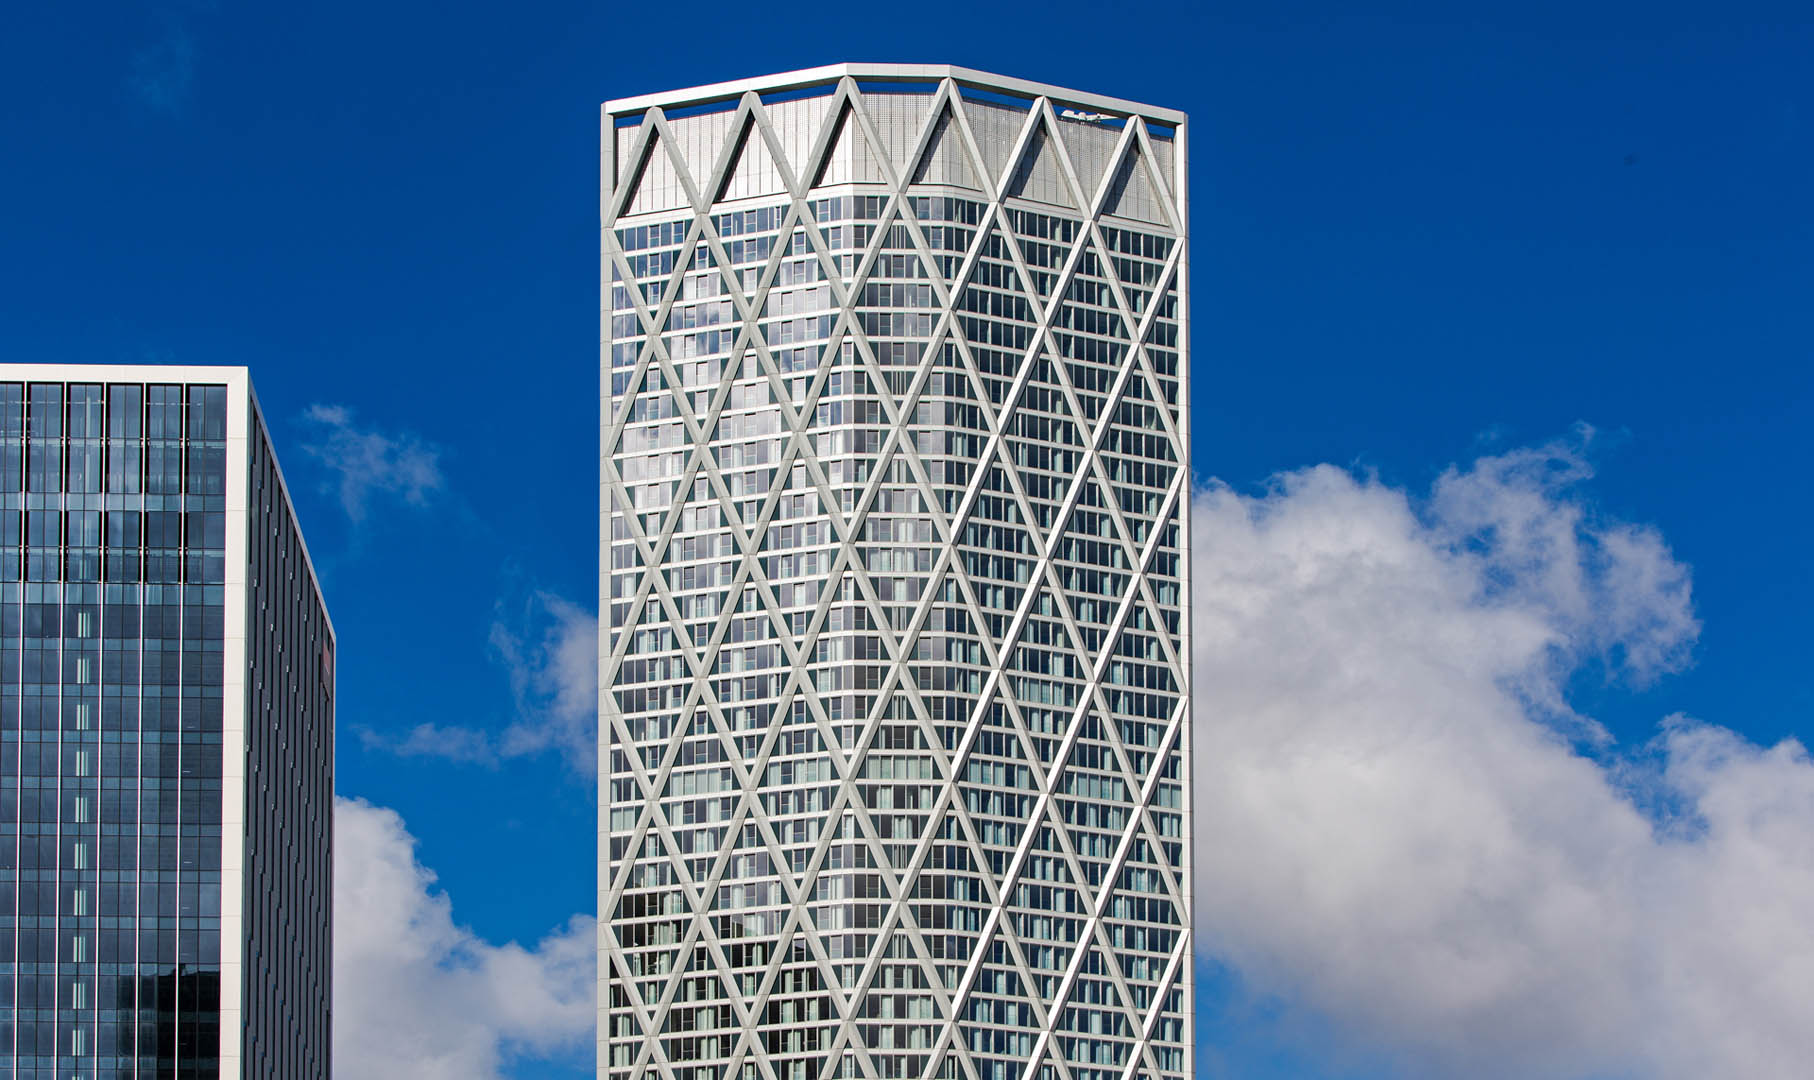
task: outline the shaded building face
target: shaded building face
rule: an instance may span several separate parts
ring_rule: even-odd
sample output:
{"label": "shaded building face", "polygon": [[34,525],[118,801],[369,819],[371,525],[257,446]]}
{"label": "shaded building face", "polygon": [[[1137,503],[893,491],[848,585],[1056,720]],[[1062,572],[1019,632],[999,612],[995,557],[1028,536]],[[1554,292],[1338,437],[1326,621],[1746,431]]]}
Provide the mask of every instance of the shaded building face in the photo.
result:
{"label": "shaded building face", "polygon": [[[248,912],[240,870],[258,857],[247,846],[246,758],[247,459],[244,412],[230,440],[230,413],[251,408],[243,384],[85,379],[75,367],[63,379],[6,378],[15,369],[0,366],[0,830],[0,945],[0,1058],[18,1078],[239,1076]],[[326,933],[299,919],[298,945]]]}
{"label": "shaded building face", "polygon": [[1100,1080],[1188,1075],[1190,1003],[1186,594],[1183,118],[1174,113],[966,72],[881,65],[606,105],[601,533],[600,1077],[691,1080],[845,1076]]}

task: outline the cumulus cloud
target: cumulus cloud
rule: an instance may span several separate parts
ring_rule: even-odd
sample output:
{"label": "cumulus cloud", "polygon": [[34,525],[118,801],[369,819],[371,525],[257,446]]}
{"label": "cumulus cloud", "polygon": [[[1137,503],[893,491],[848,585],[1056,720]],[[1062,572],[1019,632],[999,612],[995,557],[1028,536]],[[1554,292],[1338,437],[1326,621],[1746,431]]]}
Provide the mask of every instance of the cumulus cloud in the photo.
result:
{"label": "cumulus cloud", "polygon": [[1193,500],[1197,947],[1235,970],[1247,992],[1337,1040],[1333,1052],[1379,1059],[1408,1076],[1685,1078],[1803,1076],[1814,1051],[1807,1007],[1814,966],[1814,764],[1796,741],[1762,748],[1725,729],[1679,716],[1662,721],[1651,745],[1625,750],[1567,706],[1566,687],[1586,666],[1639,686],[1685,665],[1698,633],[1687,570],[1653,529],[1605,519],[1580,494],[1591,473],[1582,435],[1564,443],[1495,456],[1449,471],[1419,495],[1328,466],[1291,473],[1255,498],[1213,485]]}
{"label": "cumulus cloud", "polygon": [[517,629],[500,620],[492,626],[490,642],[509,669],[519,717],[504,733],[499,749],[508,756],[538,753],[550,749],[560,751],[575,769],[586,774],[595,774],[597,761],[598,628],[596,616],[586,608],[551,593],[537,591],[530,597],[521,620],[529,629]]}
{"label": "cumulus cloud", "polygon": [[[1726,729],[1678,715],[1663,719],[1647,745],[1622,748],[1567,703],[1567,686],[1583,672],[1642,686],[1685,666],[1698,633],[1689,572],[1654,529],[1605,518],[1582,492],[1592,475],[1585,432],[1566,442],[1482,458],[1415,493],[1327,465],[1288,474],[1259,497],[1212,485],[1193,500],[1197,924],[1200,950],[1232,968],[1256,1000],[1328,1038],[1331,1055],[1379,1060],[1403,1076],[1684,1078],[1800,1076],[1814,1049],[1805,1003],[1814,965],[1814,763],[1796,741],[1763,748]],[[337,1052],[351,1076],[492,1076],[511,1053],[581,1045],[592,1031],[592,923],[579,919],[532,948],[490,945],[459,928],[394,813],[344,802],[339,817]],[[511,672],[519,717],[499,735],[424,724],[402,740],[403,751],[485,760],[558,748],[580,769],[593,767],[596,623],[586,608],[544,593],[493,627],[492,645]]]}
{"label": "cumulus cloud", "polygon": [[531,756],[549,751],[559,752],[574,771],[589,778],[597,772],[596,724],[598,637],[596,617],[587,608],[554,594],[540,590],[530,594],[517,612],[500,616],[490,628],[489,645],[508,673],[515,706],[514,717],[501,731],[424,722],[398,737],[365,729],[359,733],[363,744],[403,756],[440,758],[463,763],[494,765],[504,759]]}
{"label": "cumulus cloud", "polygon": [[335,1072],[346,1080],[499,1080],[502,1068],[517,1057],[542,1057],[589,1046],[595,1026],[595,923],[590,916],[577,916],[534,946],[488,943],[454,921],[450,899],[435,887],[435,874],[416,860],[415,841],[396,812],[358,800],[337,800],[335,823]]}
{"label": "cumulus cloud", "polygon": [[314,404],[303,415],[314,431],[314,441],[303,443],[302,450],[327,468],[332,476],[322,489],[337,495],[346,514],[355,524],[363,521],[375,499],[390,497],[411,505],[424,506],[443,486],[439,448],[408,433],[388,433],[356,424],[351,410],[340,405]]}

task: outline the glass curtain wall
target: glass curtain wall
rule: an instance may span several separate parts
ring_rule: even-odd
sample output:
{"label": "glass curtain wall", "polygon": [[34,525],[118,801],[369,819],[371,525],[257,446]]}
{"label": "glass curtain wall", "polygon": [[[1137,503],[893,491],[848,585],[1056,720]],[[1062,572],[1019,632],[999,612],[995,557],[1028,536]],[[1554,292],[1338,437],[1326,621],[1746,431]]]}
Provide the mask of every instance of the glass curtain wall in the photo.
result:
{"label": "glass curtain wall", "polygon": [[222,678],[227,390],[224,386],[122,383],[0,383],[0,831],[0,1030],[0,1061],[19,1079],[218,1076]]}

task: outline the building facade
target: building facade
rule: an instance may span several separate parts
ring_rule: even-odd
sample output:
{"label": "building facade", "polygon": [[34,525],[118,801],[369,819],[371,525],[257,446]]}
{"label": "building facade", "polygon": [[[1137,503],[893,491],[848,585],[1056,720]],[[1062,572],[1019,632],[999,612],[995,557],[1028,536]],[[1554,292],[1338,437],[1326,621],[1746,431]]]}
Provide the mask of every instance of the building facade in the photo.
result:
{"label": "building facade", "polygon": [[603,1080],[806,1080],[827,1077],[1107,1080],[1190,1076],[1191,1046],[1185,117],[1174,111],[944,66],[844,65],[607,103],[602,110],[599,1077]]}
{"label": "building facade", "polygon": [[329,1076],[334,637],[245,368],[0,364],[0,830],[0,1072],[26,1080]]}

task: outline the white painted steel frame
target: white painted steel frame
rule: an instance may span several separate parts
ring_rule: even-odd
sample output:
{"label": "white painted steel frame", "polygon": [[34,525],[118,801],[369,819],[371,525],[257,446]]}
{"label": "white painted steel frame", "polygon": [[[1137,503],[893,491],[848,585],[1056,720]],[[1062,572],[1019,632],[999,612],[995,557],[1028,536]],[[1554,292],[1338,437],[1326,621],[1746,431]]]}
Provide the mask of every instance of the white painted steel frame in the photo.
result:
{"label": "white painted steel frame", "polygon": [[[714,269],[734,277],[738,273],[708,217],[715,211],[756,205],[757,200],[713,204],[738,161],[745,139],[760,139],[780,172],[786,190],[769,201],[785,199],[790,214],[752,296],[734,290],[736,340],[728,351],[733,367],[752,352],[775,395],[784,428],[782,456],[756,522],[745,522],[711,458],[711,435],[735,377],[728,370],[702,416],[683,393],[673,395],[690,440],[679,489],[688,492],[702,479],[713,490],[740,557],[727,597],[753,585],[770,619],[783,618],[758,554],[787,477],[794,465],[802,466],[826,509],[838,546],[828,580],[848,575],[874,615],[881,601],[862,562],[855,557],[855,541],[884,479],[876,468],[847,521],[807,436],[806,418],[824,387],[830,364],[812,375],[804,404],[796,410],[765,339],[755,332],[790,236],[798,225],[826,270],[838,322],[823,342],[856,341],[860,363],[876,385],[887,385],[854,317],[858,292],[882,249],[881,227],[848,283],[840,272],[806,202],[842,190],[881,194],[896,208],[908,194],[913,165],[927,154],[936,126],[947,108],[970,164],[991,190],[954,193],[988,205],[961,269],[949,283],[934,274],[928,279],[942,309],[929,341],[947,341],[958,296],[981,257],[990,226],[1003,215],[1013,168],[1044,124],[1090,244],[1079,239],[1047,301],[1026,289],[1030,278],[1018,246],[1004,244],[1039,322],[999,412],[979,400],[988,442],[981,460],[994,462],[1007,418],[1043,349],[1064,356],[1050,338],[1085,250],[1108,251],[1100,229],[1118,164],[1129,154],[1156,161],[1151,137],[1142,117],[1173,126],[1173,188],[1157,168],[1147,170],[1170,221],[1159,231],[1176,238],[1153,292],[1177,294],[1177,401],[1157,407],[1178,465],[1153,529],[1144,546],[1133,543],[1134,531],[1112,498],[1103,511],[1112,518],[1135,585],[1121,599],[1098,657],[1076,647],[1083,640],[1067,606],[1058,606],[1083,670],[1090,673],[1055,760],[1067,760],[1080,732],[1079,720],[1093,707],[1111,715],[1102,687],[1114,644],[1137,606],[1156,614],[1159,606],[1144,573],[1168,521],[1177,525],[1182,593],[1176,642],[1157,634],[1180,693],[1156,757],[1179,753],[1182,858],[1163,884],[1183,924],[1149,1010],[1143,1017],[1128,1005],[1133,999],[1117,965],[1108,967],[1139,1040],[1123,1071],[1123,1079],[1160,1073],[1149,1044],[1170,988],[1182,995],[1184,1073],[1192,1069],[1189,586],[1189,392],[1186,128],[1182,113],[944,66],[840,65],[636,98],[605,104],[602,129],[602,309],[605,330],[601,347],[601,619],[612,602],[609,545],[613,497],[633,505],[612,457],[629,410],[614,410],[610,348],[611,278],[622,277],[632,299],[642,342],[627,394],[654,368],[672,388],[682,386],[661,337],[691,260],[678,260],[660,303],[653,311],[636,288],[613,228],[654,218],[625,219],[639,177],[630,169],[619,170],[615,117],[644,114],[627,159],[639,165],[647,154],[667,154],[690,205],[683,252],[699,244],[711,253]],[[932,1056],[951,1053],[965,1076],[978,1080],[965,1046],[952,1040],[989,943],[998,933],[1025,985],[1032,976],[1014,935],[1002,922],[1005,901],[1025,864],[1038,829],[1026,829],[1000,881],[992,880],[977,835],[958,794],[959,777],[981,727],[970,723],[961,742],[947,759],[935,738],[920,693],[904,680],[909,650],[937,599],[929,588],[899,641],[885,619],[877,619],[890,664],[888,680],[875,691],[877,701],[901,692],[912,705],[945,778],[929,821],[948,815],[961,824],[991,907],[960,983],[948,994],[936,979],[927,979],[946,1022]],[[1004,469],[1036,549],[1034,575],[1000,642],[980,631],[988,681],[975,696],[979,707],[999,699],[1024,743],[1029,738],[1013,695],[995,697],[1007,660],[1043,583],[1060,599],[1066,594],[1052,564],[1052,550],[1082,493],[1085,475],[1106,491],[1115,490],[1098,450],[1113,423],[1117,405],[1137,373],[1152,388],[1162,385],[1144,352],[1147,333],[1164,303],[1155,302],[1137,316],[1112,271],[1104,271],[1115,306],[1126,322],[1129,350],[1085,445],[1086,470],[1070,485],[1049,537],[1043,537],[1014,469]],[[651,770],[634,753],[626,756],[644,803],[622,867],[612,867],[609,782],[600,782],[599,1075],[608,1072],[609,987],[614,978],[632,980],[608,921],[644,837],[653,830],[670,853],[677,850],[669,822],[657,811],[685,727],[673,737],[663,760]],[[981,627],[978,601],[955,557],[956,535],[979,496],[987,468],[978,468],[955,512],[946,519],[907,434],[932,364],[922,364],[899,405],[879,393],[888,420],[887,442],[873,456],[905,461],[936,529],[939,557],[926,579],[955,581],[964,607]],[[937,83],[936,91],[905,169],[890,159],[865,109],[857,79],[921,80]],[[1140,782],[1112,725],[1103,726],[1120,771],[1141,792],[1087,918],[1083,945],[1091,941],[1111,956],[1113,948],[1102,919],[1115,890],[1116,874],[1141,838],[1160,851],[1150,802],[1161,780],[1157,767]],[[1060,138],[1054,100],[1128,115],[1109,165],[1086,192]],[[1011,151],[998,174],[989,165],[958,98],[962,86],[1019,93],[1034,99]],[[817,84],[836,83],[807,163],[790,163],[759,95]],[[726,139],[706,175],[696,177],[676,145],[664,110],[737,98]],[[624,514],[643,571],[631,610],[655,601],[675,628],[685,622],[658,568],[680,522],[679,499],[652,536],[637,513]],[[886,180],[882,187],[812,188],[847,108]],[[727,973],[731,966],[710,923],[708,898],[723,879],[730,860],[730,846],[716,856],[705,881],[695,882],[682,859],[673,860],[689,910],[687,937],[674,945],[682,958],[702,943]],[[679,646],[690,672],[681,717],[703,711],[727,744],[734,736],[710,688],[710,663],[736,613],[732,604],[719,611],[709,644]],[[730,756],[742,801],[728,832],[754,824],[776,866],[787,865],[758,798],[756,784],[775,745],[779,723],[770,728],[754,760]],[[854,989],[828,982],[827,993],[838,1016],[835,1035],[822,1052],[828,1061],[851,1052],[864,1075],[876,1075],[867,1050],[855,1036],[855,1007],[882,960],[871,954]],[[631,743],[610,691],[633,635],[600,636],[600,775],[608,779],[614,738]],[[747,1000],[726,978],[729,1002],[744,1028],[729,1057],[752,1062],[765,1080],[778,1080],[755,1040],[756,1018],[780,969],[779,955]],[[647,1036],[636,1059],[635,1075],[676,1076],[655,1035],[686,972],[669,974],[661,1000],[650,1005],[631,999],[637,1025]],[[880,717],[870,716],[850,761],[828,754],[839,775],[837,797],[828,817],[855,809],[854,819],[871,847],[883,843],[857,799],[854,781]],[[879,943],[899,929],[918,945],[924,965],[932,957],[914,923],[900,919],[934,838],[926,835],[901,877],[890,881],[889,920],[874,930]],[[1043,1031],[1028,1058],[1054,1067],[1061,1080],[1071,1080],[1062,1055],[1044,1053],[1088,949],[1078,948],[1048,1015],[1037,996],[1027,995]],[[807,652],[822,627],[835,595],[827,591],[797,647],[789,633],[774,640],[788,656],[790,670],[779,700],[807,687]],[[781,941],[798,932],[823,970],[831,971],[827,955],[804,911],[806,884],[795,889],[784,869],[776,872],[789,897]],[[1058,775],[1030,762],[1039,793],[1033,818],[1047,826]],[[1091,892],[1065,829],[1052,828],[1080,896]],[[919,258],[933,266],[932,250],[912,213],[900,217]],[[821,866],[836,832],[821,833],[805,877],[808,884]],[[1053,365],[1074,419],[1085,417],[1061,362]],[[804,694],[827,747],[840,745],[812,694]],[[982,384],[961,333],[948,338],[962,355],[969,377]],[[893,869],[885,862],[869,869],[887,879]]]}

